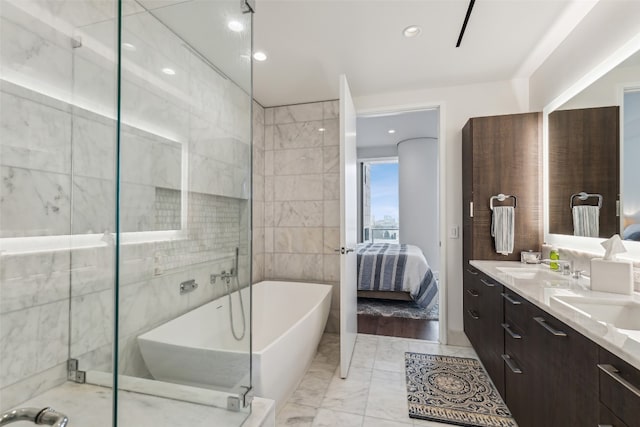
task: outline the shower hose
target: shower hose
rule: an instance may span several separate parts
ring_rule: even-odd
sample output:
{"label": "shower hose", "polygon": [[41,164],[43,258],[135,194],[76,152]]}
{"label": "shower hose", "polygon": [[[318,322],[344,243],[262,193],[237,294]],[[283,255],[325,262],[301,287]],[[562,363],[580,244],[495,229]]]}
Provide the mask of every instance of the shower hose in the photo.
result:
{"label": "shower hose", "polygon": [[239,296],[240,303],[240,307],[242,318],[242,332],[240,336],[236,333],[233,318],[233,304],[231,294],[231,284],[229,280],[227,283],[227,290],[229,301],[229,308],[230,324],[232,333],[235,340],[240,341],[244,338],[246,331],[246,322],[245,315],[239,281],[237,272],[235,275],[235,279],[237,286],[237,292]]}

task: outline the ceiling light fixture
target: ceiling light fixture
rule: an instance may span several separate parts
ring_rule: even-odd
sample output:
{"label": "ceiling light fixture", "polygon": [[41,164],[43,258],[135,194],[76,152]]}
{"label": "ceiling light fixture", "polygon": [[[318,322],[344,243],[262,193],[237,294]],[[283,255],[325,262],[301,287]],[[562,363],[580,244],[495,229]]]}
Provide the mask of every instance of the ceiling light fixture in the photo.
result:
{"label": "ceiling light fixture", "polygon": [[161,71],[165,74],[172,76],[176,74],[176,71],[174,69],[166,67],[166,68],[161,69],[163,70]]}
{"label": "ceiling light fixture", "polygon": [[322,127],[317,129],[319,130],[317,131],[321,132],[324,132],[326,129]]}
{"label": "ceiling light fixture", "polygon": [[238,21],[234,20],[228,22],[228,27],[231,31],[236,32],[240,32],[244,30],[244,24]]}
{"label": "ceiling light fixture", "polygon": [[390,134],[394,134],[396,131],[393,129],[389,129],[388,132]]}
{"label": "ceiling light fixture", "polygon": [[267,59],[267,55],[264,52],[258,51],[253,54],[253,58],[257,61],[264,61]]}
{"label": "ceiling light fixture", "polygon": [[418,36],[421,32],[421,28],[415,25],[411,25],[413,26],[406,27],[403,31],[404,36],[408,38],[412,38]]}
{"label": "ceiling light fixture", "polygon": [[122,43],[122,47],[124,50],[131,51],[136,51],[136,47],[133,44],[125,42],[126,43]]}

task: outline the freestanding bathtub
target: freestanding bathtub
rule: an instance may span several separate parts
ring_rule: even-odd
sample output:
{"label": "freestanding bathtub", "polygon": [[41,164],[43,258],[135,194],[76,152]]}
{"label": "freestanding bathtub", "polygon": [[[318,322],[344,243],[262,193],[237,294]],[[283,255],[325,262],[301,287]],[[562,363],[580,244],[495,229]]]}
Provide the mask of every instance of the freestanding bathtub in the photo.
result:
{"label": "freestanding bathtub", "polygon": [[[292,282],[264,281],[253,285],[252,348],[252,383],[256,396],[274,399],[279,410],[294,390],[309,366],[315,354],[327,320],[330,308],[332,287],[328,285]],[[235,341],[230,328],[228,295],[204,305],[139,336],[138,341],[145,364],[155,379],[175,383],[235,392],[249,384],[249,330],[241,341]],[[236,332],[241,332],[242,326],[238,295],[236,291],[232,295],[234,321]],[[249,308],[248,288],[243,288],[242,293],[246,312]]]}

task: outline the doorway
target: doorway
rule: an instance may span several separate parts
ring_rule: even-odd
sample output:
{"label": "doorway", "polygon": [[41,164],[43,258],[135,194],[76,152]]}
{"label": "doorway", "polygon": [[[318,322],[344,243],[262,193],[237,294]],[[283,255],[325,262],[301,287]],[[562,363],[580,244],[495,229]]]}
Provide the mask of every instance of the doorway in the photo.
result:
{"label": "doorway", "polygon": [[441,265],[440,224],[440,178],[441,174],[440,137],[440,108],[436,107],[406,111],[378,111],[357,115],[358,196],[358,332],[363,333],[438,341],[442,341],[441,331],[445,326],[442,320],[443,284],[440,278]]}

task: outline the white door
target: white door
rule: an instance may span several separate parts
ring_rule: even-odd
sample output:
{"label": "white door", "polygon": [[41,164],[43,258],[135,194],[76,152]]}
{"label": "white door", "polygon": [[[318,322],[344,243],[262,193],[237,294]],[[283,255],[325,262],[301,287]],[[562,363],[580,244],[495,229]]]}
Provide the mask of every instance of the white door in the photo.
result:
{"label": "white door", "polygon": [[341,185],[340,192],[340,251],[340,350],[341,354],[340,365],[341,378],[346,378],[349,369],[357,335],[357,259],[355,249],[357,241],[357,187],[356,144],[356,113],[347,80],[345,75],[340,75],[340,181]]}

